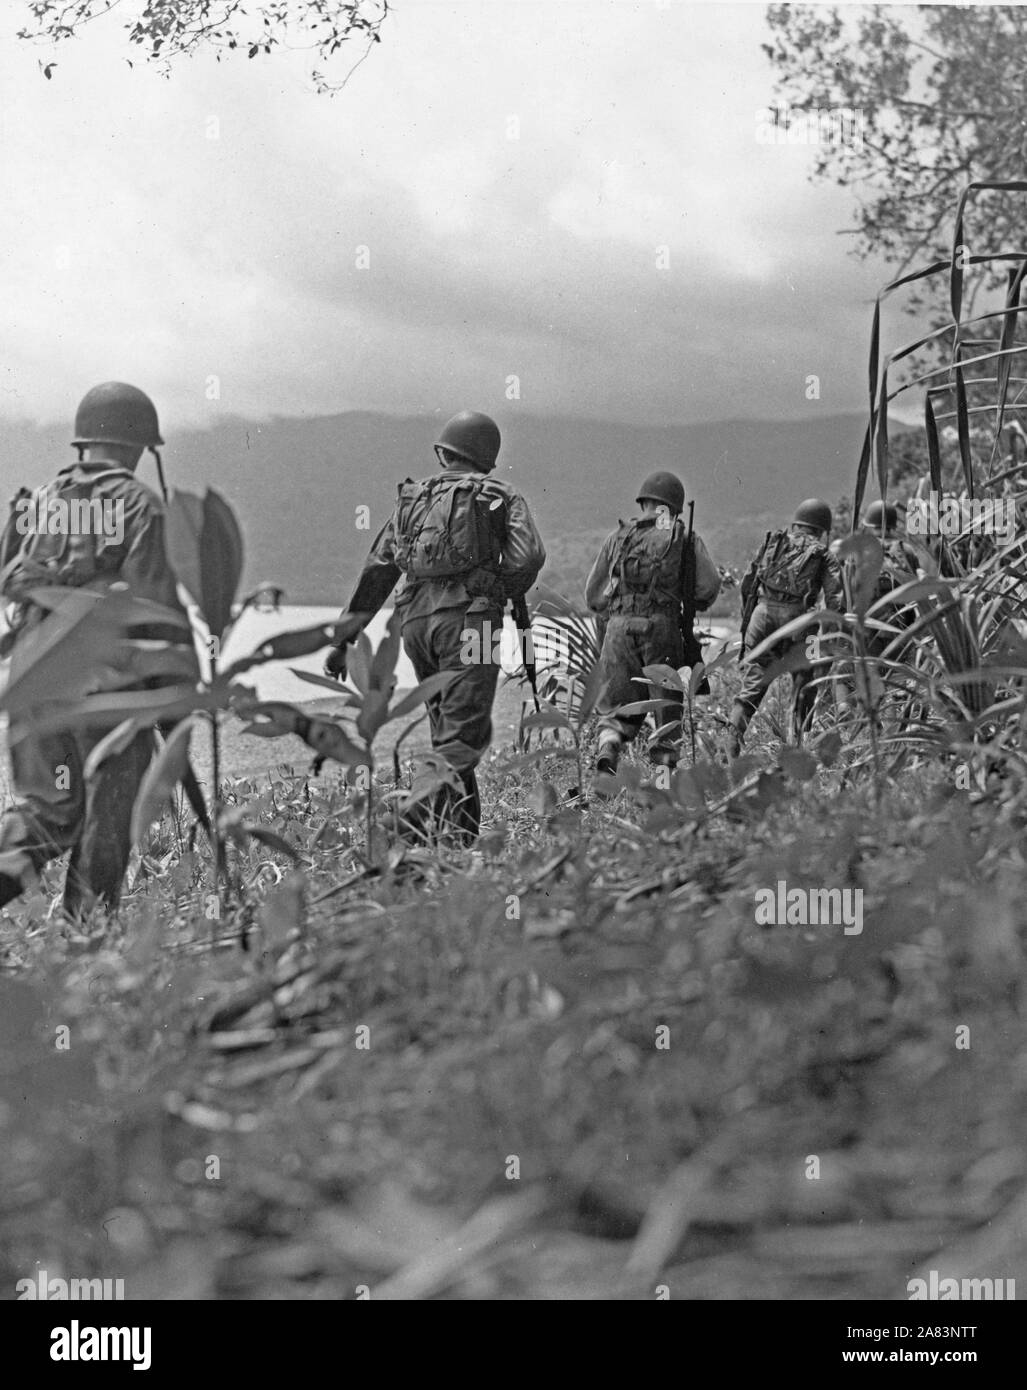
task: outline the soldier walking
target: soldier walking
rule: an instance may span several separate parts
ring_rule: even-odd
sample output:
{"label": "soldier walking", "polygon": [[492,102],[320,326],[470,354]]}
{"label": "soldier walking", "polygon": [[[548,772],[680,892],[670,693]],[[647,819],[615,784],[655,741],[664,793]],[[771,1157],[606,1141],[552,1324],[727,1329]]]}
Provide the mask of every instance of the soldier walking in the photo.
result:
{"label": "soldier walking", "polygon": [[[599,742],[595,771],[614,773],[624,745],[636,739],[646,716],[620,714],[617,707],[647,699],[647,687],[636,681],[647,665],[665,664],[675,669],[699,663],[702,653],[693,631],[694,615],[712,605],[720,590],[720,575],[700,537],[686,529],[681,518],[685,500],[684,485],[672,472],[656,472],[645,479],[636,498],[642,516],[620,525],[604,542],[587,579],[585,594],[587,604],[605,626],[600,657]],[[669,767],[677,765],[678,749],[672,731],[666,731],[651,752],[653,762]],[[680,705],[681,693],[648,686],[648,698],[669,699]]]}
{"label": "soldier walking", "polygon": [[[815,497],[800,504],[789,527],[768,534],[740,584],[743,603],[742,650],[751,650],[791,620],[814,608],[821,593],[825,607],[843,613],[845,604],[840,566],[827,545],[833,519],[829,505]],[[729,756],[738,757],[745,731],[772,683],[767,674],[771,666],[804,641],[804,637],[778,644],[744,667],[743,679],[730,714]],[[799,740],[812,712],[814,693],[811,669],[793,671],[793,722]]]}
{"label": "soldier walking", "polygon": [[[400,484],[396,508],[375,540],[346,612],[376,614],[402,578],[395,606],[401,617],[403,644],[419,681],[437,672],[456,671],[460,676],[428,703],[432,746],[459,775],[462,793],[442,793],[433,811],[466,844],[477,836],[480,824],[480,800],[475,770],[492,737],[491,713],[499,672],[495,635],[502,627],[506,600],[520,600],[532,586],[546,559],[543,544],[525,499],[503,480],[486,476],[495,468],[501,442],[499,426],[487,415],[467,410],[447,421],[434,447],[441,472]],[[324,671],[340,679],[346,677],[346,645],[329,652]],[[480,655],[474,662],[466,659],[471,649]]]}
{"label": "soldier walking", "polygon": [[[142,453],[162,446],[155,406],[140,389],[113,381],[90,389],[77,410],[73,443],[79,458],[36,494],[19,493],[0,543],[0,595],[15,606],[6,645],[16,659],[50,612],[33,602],[29,594],[43,586],[102,589],[118,584],[135,598],[151,600],[181,615],[181,626],[156,624],[133,628],[131,636],[174,643],[173,660],[165,675],[126,685],[111,673],[94,690],[143,689],[200,678],[186,613],[177,595],[177,581],[165,554],[163,501],[135,475]],[[90,751],[109,730],[77,728],[36,735],[29,716],[17,715],[9,730],[12,781],[17,799],[0,820],[0,907],[20,895],[48,861],[70,849],[63,903],[69,917],[86,915],[97,903],[111,910],[117,906],[131,849],[130,826],[135,798],[156,746],[152,729],[140,731],[122,751],[111,754],[87,783],[83,770]]]}

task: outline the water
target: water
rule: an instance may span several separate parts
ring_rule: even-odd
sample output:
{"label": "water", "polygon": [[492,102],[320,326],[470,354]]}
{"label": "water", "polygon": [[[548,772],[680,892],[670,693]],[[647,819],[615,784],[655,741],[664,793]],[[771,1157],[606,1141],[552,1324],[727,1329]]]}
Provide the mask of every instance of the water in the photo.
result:
{"label": "water", "polygon": [[[251,652],[272,636],[292,630],[335,621],[339,615],[339,607],[287,606],[267,614],[248,607],[234,626],[224,648],[222,665]],[[330,692],[303,681],[291,674],[290,667],[321,675],[326,649],[310,656],[266,664],[244,674],[241,679],[248,684],[255,685],[260,699],[296,702],[330,697]],[[508,673],[518,669],[516,628],[509,616],[505,622],[500,647],[503,670]],[[411,688],[418,683],[413,668],[402,648],[397,664],[398,688]],[[392,610],[381,610],[365,630],[375,648],[385,633]]]}

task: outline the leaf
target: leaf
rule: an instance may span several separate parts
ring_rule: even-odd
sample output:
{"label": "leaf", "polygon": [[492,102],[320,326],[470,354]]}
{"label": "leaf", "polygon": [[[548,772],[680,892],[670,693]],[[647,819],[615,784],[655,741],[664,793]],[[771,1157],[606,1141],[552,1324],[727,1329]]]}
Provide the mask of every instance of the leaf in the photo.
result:
{"label": "leaf", "polygon": [[520,721],[521,730],[529,730],[537,728],[543,729],[548,728],[566,730],[573,733],[574,729],[572,722],[555,707],[549,706],[529,715]]}
{"label": "leaf", "polygon": [[232,620],[232,610],[243,567],[244,549],[242,535],[233,510],[221,495],[213,490],[207,490],[203,505],[203,526],[201,536],[202,611],[212,634],[221,637]]}
{"label": "leaf", "polygon": [[401,628],[398,611],[394,609],[390,617],[385,634],[379,644],[370,667],[369,679],[372,690],[385,692],[386,700],[390,699],[396,683],[395,669],[400,650]]}
{"label": "leaf", "polygon": [[141,720],[137,715],[124,720],[96,744],[91,750],[84,765],[83,774],[87,782],[94,778],[102,765],[108,758],[125,751],[141,729],[150,725],[152,721],[146,716]]}
{"label": "leaf", "polygon": [[647,714],[671,707],[681,708],[681,701],[655,699],[635,702],[617,707],[616,714],[621,715]]}
{"label": "leaf", "polygon": [[411,691],[407,692],[389,712],[389,721],[402,718],[420,705],[429,701],[446,689],[461,675],[462,671],[443,671],[429,676]]}
{"label": "leaf", "polygon": [[290,673],[299,679],[318,686],[331,690],[336,697],[344,702],[353,703],[356,699],[355,695],[333,678],[310,672],[303,671],[299,668],[289,667]]}
{"label": "leaf", "polygon": [[189,766],[189,746],[193,725],[193,719],[184,719],[173,731],[162,749],[150,765],[139,789],[132,815],[131,834],[133,845],[141,845],[150,825],[160,817],[165,804],[173,795]]}
{"label": "leaf", "polygon": [[643,674],[649,683],[660,688],[671,689],[683,693],[685,688],[679,673],[668,665],[661,663],[643,666]]}
{"label": "leaf", "polygon": [[347,672],[360,694],[366,696],[371,688],[371,680],[370,675],[373,656],[371,645],[366,633],[361,631],[347,656]]}
{"label": "leaf", "polygon": [[389,718],[388,703],[389,695],[387,691],[372,688],[365,697],[361,705],[356,727],[360,737],[370,745],[378,731]]}
{"label": "leaf", "polygon": [[70,702],[85,694],[96,684],[96,667],[113,664],[125,639],[125,630],[116,604],[107,604],[102,595],[87,590],[68,590],[54,610],[38,627],[16,643],[12,655],[8,682],[0,700],[0,708],[14,716],[23,711],[36,713],[39,706],[54,702],[56,696]]}
{"label": "leaf", "polygon": [[884,562],[884,551],[880,541],[868,532],[862,531],[851,535],[844,540],[839,548],[838,555],[840,561],[850,562],[847,566],[850,582],[853,609],[861,620],[875,599],[876,587]]}
{"label": "leaf", "polygon": [[[347,641],[360,630],[367,615],[349,614],[334,623],[328,623],[275,635],[268,639],[249,656],[236,660],[223,673],[223,678],[227,680],[255,666],[274,660],[287,660],[313,653],[329,645],[338,645]],[[312,677],[308,674],[301,677],[308,680]]]}

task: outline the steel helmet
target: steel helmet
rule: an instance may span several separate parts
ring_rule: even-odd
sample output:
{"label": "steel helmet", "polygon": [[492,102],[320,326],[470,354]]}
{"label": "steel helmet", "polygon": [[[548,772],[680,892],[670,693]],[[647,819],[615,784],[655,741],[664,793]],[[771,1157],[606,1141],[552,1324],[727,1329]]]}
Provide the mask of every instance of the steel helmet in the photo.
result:
{"label": "steel helmet", "polygon": [[898,519],[898,513],[895,505],[878,500],[870,504],[866,511],[864,518],[864,527],[880,532],[882,520],[884,518],[886,533],[893,531],[897,525]]}
{"label": "steel helmet", "polygon": [[165,443],[160,436],[156,409],[150,398],[136,387],[120,382],[108,382],[91,389],[82,400],[76,413],[72,445],[81,447],[102,443],[155,448]]}
{"label": "steel helmet", "polygon": [[435,445],[436,450],[444,448],[470,463],[479,471],[488,472],[494,468],[501,444],[501,435],[497,423],[489,416],[475,411],[464,411],[454,416],[445,424]]}
{"label": "steel helmet", "polygon": [[832,514],[829,505],[821,499],[815,498],[805,499],[797,508],[794,517],[794,522],[806,525],[825,532],[830,532],[832,524]]}
{"label": "steel helmet", "polygon": [[636,501],[651,500],[668,506],[671,512],[678,514],[683,510],[685,497],[684,485],[678,477],[670,472],[660,471],[648,476],[641,485]]}

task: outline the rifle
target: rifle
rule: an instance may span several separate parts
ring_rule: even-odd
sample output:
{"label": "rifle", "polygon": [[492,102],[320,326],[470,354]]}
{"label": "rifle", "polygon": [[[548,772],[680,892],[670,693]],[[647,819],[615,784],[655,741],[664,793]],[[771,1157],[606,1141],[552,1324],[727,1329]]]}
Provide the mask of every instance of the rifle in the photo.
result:
{"label": "rifle", "polygon": [[[679,619],[682,642],[684,664],[692,668],[703,663],[702,646],[695,637],[694,626],[696,607],[696,564],[694,542],[694,499],[689,504],[689,519],[687,535],[685,540],[683,566],[683,596]],[[696,690],[696,695],[708,695],[711,689],[705,677]]]}
{"label": "rifle", "polygon": [[[537,685],[537,668],[534,656],[532,633],[525,595],[511,600],[513,616],[521,638],[523,663],[532,693],[536,712],[541,709]],[[525,633],[528,640],[525,646]]]}
{"label": "rifle", "polygon": [[760,583],[759,576],[759,563],[766,551],[772,532],[768,531],[761,547],[754,562],[752,582],[746,592],[744,578],[742,585],[742,597],[743,603],[741,619],[741,642],[739,652],[739,661],[744,660],[746,635],[748,627],[759,598]]}

